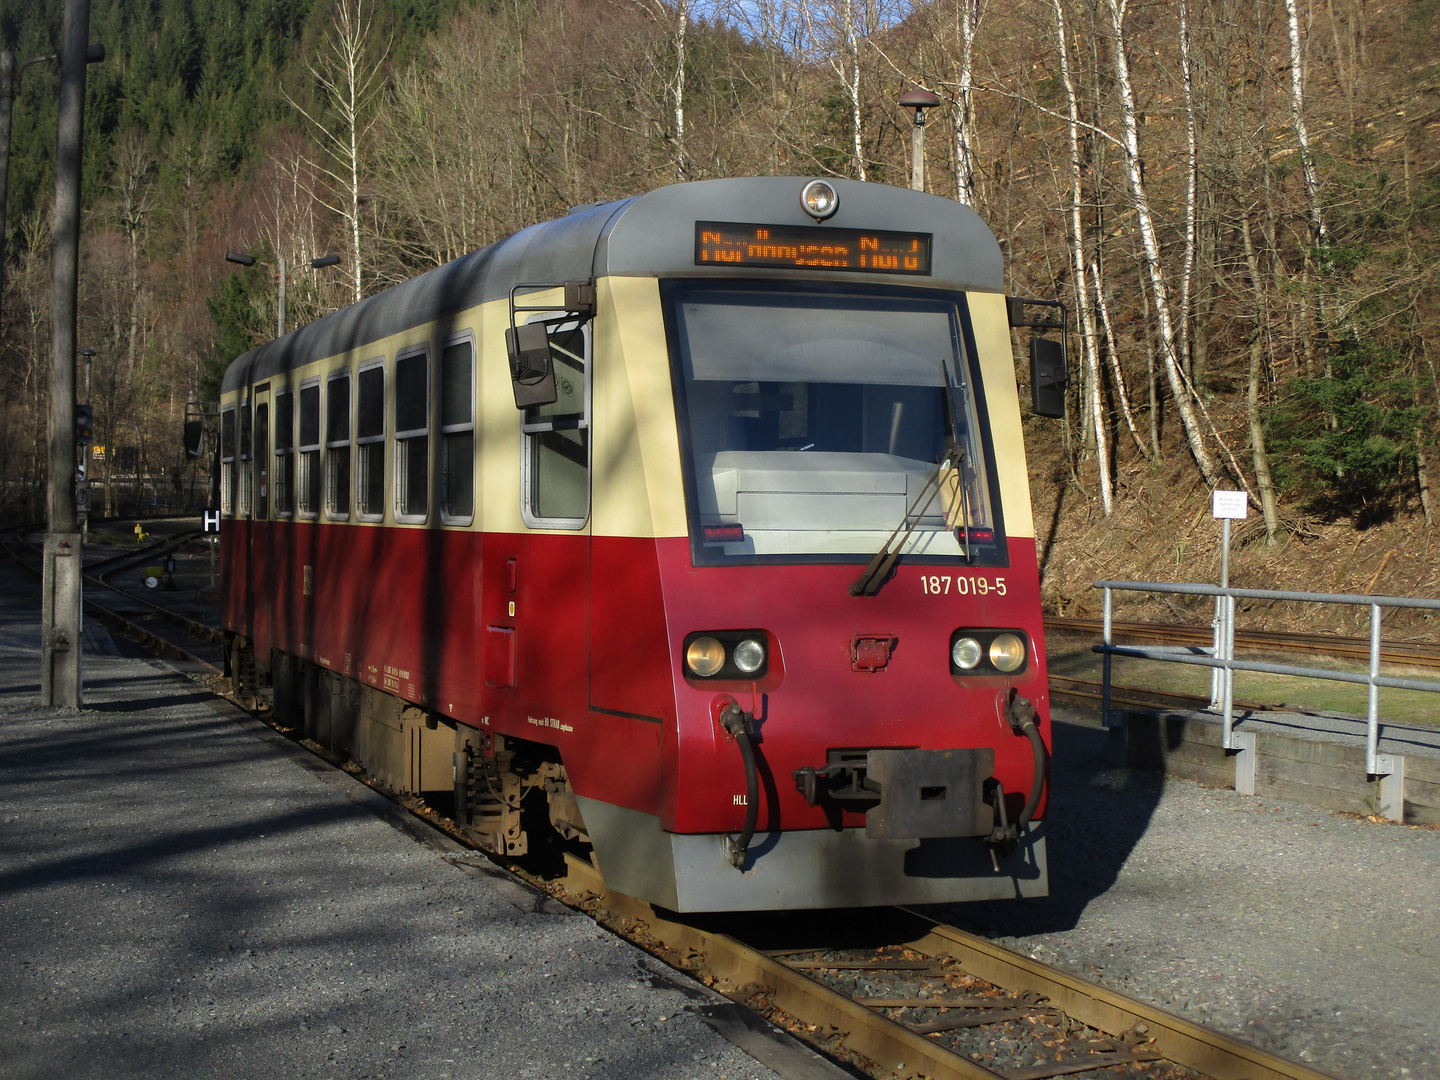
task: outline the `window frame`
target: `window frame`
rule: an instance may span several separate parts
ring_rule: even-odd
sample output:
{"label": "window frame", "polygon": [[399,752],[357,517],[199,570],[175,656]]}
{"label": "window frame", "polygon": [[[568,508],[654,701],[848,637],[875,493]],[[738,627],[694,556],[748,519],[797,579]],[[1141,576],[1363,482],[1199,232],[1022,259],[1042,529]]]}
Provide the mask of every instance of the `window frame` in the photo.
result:
{"label": "window frame", "polygon": [[[323,389],[320,376],[316,375],[301,380],[296,390],[295,437],[294,451],[296,456],[293,508],[295,519],[314,520],[319,519],[324,494],[323,471],[320,476],[319,495],[313,508],[307,510],[303,507],[302,496],[306,488],[305,465],[305,455],[312,452],[315,456],[313,464],[316,469],[323,470],[323,427],[324,415]],[[304,411],[303,400],[304,391],[312,388],[316,390],[317,412],[317,442],[309,445],[301,442],[304,425],[303,415]]]}
{"label": "window frame", "polygon": [[237,425],[237,459],[238,493],[235,513],[237,517],[252,519],[253,503],[252,493],[253,483],[253,405],[248,386],[244,397],[238,402]]}
{"label": "window frame", "polygon": [[[356,448],[352,466],[352,486],[354,493],[354,519],[362,522],[384,522],[388,488],[384,476],[389,456],[385,448],[389,435],[389,411],[386,400],[391,381],[386,356],[382,354],[360,364],[355,370],[355,394],[352,445]],[[378,368],[381,373],[381,431],[380,435],[364,436],[359,433],[361,378],[367,372]],[[363,449],[379,444],[381,448],[377,456],[382,473],[380,486],[381,494],[381,508],[379,512],[362,511],[360,466]]]}
{"label": "window frame", "polygon": [[[477,456],[475,435],[478,427],[478,353],[473,330],[467,329],[450,336],[439,350],[440,368],[436,389],[440,397],[435,417],[437,432],[436,458],[440,472],[440,520],[443,525],[456,526],[471,526],[475,520]],[[468,421],[456,424],[444,424],[444,355],[447,350],[459,344],[468,344],[470,349],[470,407]],[[471,509],[469,515],[451,515],[446,510],[448,469],[445,436],[453,434],[463,434],[468,432],[471,436]]]}
{"label": "window frame", "polygon": [[[222,516],[236,517],[236,493],[238,469],[237,463],[239,434],[238,402],[222,407],[221,414],[219,445],[219,453],[221,468],[220,499]],[[225,437],[225,424],[227,413],[231,418],[231,437],[228,443]]]}
{"label": "window frame", "polygon": [[[395,523],[400,524],[427,524],[430,515],[431,453],[431,437],[434,418],[433,400],[435,389],[432,367],[430,342],[426,341],[397,351],[394,361],[389,410],[394,450],[391,456],[394,466],[391,503]],[[426,385],[424,397],[425,423],[423,427],[407,429],[403,432],[399,429],[399,365],[403,361],[412,359],[423,356]],[[404,513],[402,500],[405,482],[401,459],[402,451],[408,454],[409,448],[401,444],[421,439],[425,439],[426,453],[425,513],[420,514]]]}
{"label": "window frame", "polygon": [[[351,389],[355,385],[349,367],[341,367],[326,374],[321,408],[322,482],[321,502],[325,519],[333,521],[348,521],[354,504],[354,417],[355,405]],[[333,509],[331,474],[331,454],[338,449],[344,449],[349,457],[350,469],[347,479],[346,508],[343,513]],[[342,380],[346,382],[346,438],[331,441],[329,429],[331,398],[334,384]]]}
{"label": "window frame", "polygon": [[662,281],[660,285],[682,462],[682,476],[693,567],[757,565],[835,565],[864,563],[870,556],[864,553],[805,553],[726,556],[701,544],[695,464],[681,337],[674,310],[688,290],[739,290],[751,288],[797,295],[857,294],[868,297],[893,296],[900,300],[932,300],[953,307],[958,324],[957,385],[970,395],[975,413],[975,435],[989,496],[993,539],[990,556],[902,554],[902,564],[926,566],[964,566],[980,568],[1007,568],[1011,565],[992,421],[967,293],[955,290],[845,282],[771,281],[764,279],[673,278]]}
{"label": "window frame", "polygon": [[[272,395],[272,437],[274,461],[271,474],[272,494],[272,513],[276,520],[293,518],[295,505],[295,441],[296,391],[287,387],[275,391]],[[288,439],[285,445],[280,444],[281,398],[289,398],[290,421],[287,433]],[[286,472],[283,459],[290,459],[290,469]],[[282,489],[287,497],[283,503],[278,495]],[[288,479],[286,483],[277,482],[282,478]]]}
{"label": "window frame", "polygon": [[534,410],[527,409],[521,413],[520,435],[521,441],[520,451],[521,469],[520,496],[522,520],[527,527],[580,532],[587,527],[593,507],[593,462],[594,450],[593,427],[593,320],[575,317],[563,311],[537,313],[525,321],[547,323],[547,335],[579,328],[584,340],[584,375],[583,414],[575,428],[586,431],[586,489],[585,512],[581,517],[548,517],[537,514],[532,508],[532,493],[534,477],[533,455],[535,436],[557,430],[553,421],[530,419]]}

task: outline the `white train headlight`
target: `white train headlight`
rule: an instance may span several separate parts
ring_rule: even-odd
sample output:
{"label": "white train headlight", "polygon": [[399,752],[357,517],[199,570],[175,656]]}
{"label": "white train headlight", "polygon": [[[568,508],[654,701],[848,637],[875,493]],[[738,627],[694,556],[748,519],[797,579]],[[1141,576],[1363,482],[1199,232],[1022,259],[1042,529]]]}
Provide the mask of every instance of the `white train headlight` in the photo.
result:
{"label": "white train headlight", "polygon": [[951,660],[956,667],[966,671],[974,669],[984,655],[979,642],[974,637],[962,637],[954,641],[951,650]]}
{"label": "white train headlight", "polygon": [[835,213],[838,208],[838,194],[830,183],[823,180],[812,180],[803,187],[801,194],[801,202],[805,212],[818,221],[829,217]]}
{"label": "white train headlight", "polygon": [[748,675],[756,672],[763,666],[765,659],[765,648],[762,642],[753,638],[746,638],[738,643],[734,648],[733,659],[735,666],[742,672]]}

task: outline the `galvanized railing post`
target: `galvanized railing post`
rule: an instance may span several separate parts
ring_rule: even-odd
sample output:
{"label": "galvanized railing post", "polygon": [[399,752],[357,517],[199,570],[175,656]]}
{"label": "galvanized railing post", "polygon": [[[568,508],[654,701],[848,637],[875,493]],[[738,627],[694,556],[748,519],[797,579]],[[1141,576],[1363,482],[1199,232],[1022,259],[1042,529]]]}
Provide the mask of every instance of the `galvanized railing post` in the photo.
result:
{"label": "galvanized railing post", "polygon": [[1378,708],[1379,686],[1376,680],[1380,674],[1381,632],[1382,608],[1378,603],[1371,603],[1367,720],[1366,753],[1366,771],[1371,776],[1381,773],[1378,757]]}
{"label": "galvanized railing post", "polygon": [[1233,729],[1234,709],[1234,670],[1232,665],[1234,648],[1235,616],[1235,597],[1228,595],[1221,597],[1222,613],[1220,658],[1225,662],[1221,672],[1223,683],[1223,748],[1227,750],[1234,749]]}
{"label": "galvanized railing post", "polygon": [[1107,651],[1103,654],[1102,701],[1102,726],[1108,729],[1112,726],[1111,711],[1111,692],[1112,656],[1108,649],[1112,645],[1113,591],[1107,586],[1104,591],[1103,620],[1103,641]]}

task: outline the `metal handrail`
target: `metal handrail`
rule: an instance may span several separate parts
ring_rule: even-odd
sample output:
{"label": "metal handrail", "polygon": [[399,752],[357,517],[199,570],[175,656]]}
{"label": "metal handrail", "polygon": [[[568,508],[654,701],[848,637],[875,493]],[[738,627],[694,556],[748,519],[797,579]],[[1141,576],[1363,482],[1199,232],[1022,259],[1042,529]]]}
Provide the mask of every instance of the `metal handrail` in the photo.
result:
{"label": "metal handrail", "polygon": [[[1382,613],[1385,608],[1440,610],[1440,600],[1435,599],[1236,588],[1196,583],[1096,581],[1093,586],[1104,590],[1103,644],[1091,647],[1103,656],[1102,716],[1107,728],[1110,724],[1112,657],[1121,656],[1207,667],[1220,672],[1223,698],[1223,749],[1235,749],[1233,697],[1234,672],[1240,670],[1367,685],[1369,689],[1367,708],[1366,769],[1370,776],[1390,775],[1395,767],[1391,755],[1378,753],[1379,727],[1378,705],[1380,687],[1440,693],[1440,681],[1381,676],[1380,667]],[[1369,663],[1366,675],[1289,665],[1234,659],[1235,603],[1237,598],[1366,606],[1370,607]],[[1112,638],[1113,593],[1123,591],[1210,596],[1217,598],[1217,627],[1215,647],[1186,653],[1174,649],[1114,645]]]}

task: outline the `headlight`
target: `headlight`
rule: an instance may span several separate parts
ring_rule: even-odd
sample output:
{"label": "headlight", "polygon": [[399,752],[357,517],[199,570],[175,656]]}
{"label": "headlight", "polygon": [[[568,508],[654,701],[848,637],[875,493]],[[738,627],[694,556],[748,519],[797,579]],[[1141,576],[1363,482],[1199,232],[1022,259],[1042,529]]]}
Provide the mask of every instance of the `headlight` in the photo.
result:
{"label": "headlight", "polygon": [[765,648],[761,642],[752,638],[747,638],[735,646],[733,657],[734,664],[740,671],[746,674],[752,674],[760,669],[765,659]]}
{"label": "headlight", "polygon": [[978,664],[982,656],[982,649],[980,644],[975,638],[964,637],[955,641],[952,646],[951,657],[955,666],[963,670],[971,670]]}
{"label": "headlight", "polygon": [[725,659],[725,650],[721,643],[714,637],[705,636],[694,639],[686,649],[686,664],[692,672],[701,677],[711,677],[723,667]]}
{"label": "headlight", "polygon": [[807,214],[819,221],[833,215],[838,207],[838,194],[830,184],[822,180],[812,180],[804,186],[801,195],[801,202]]}
{"label": "headlight", "polygon": [[994,638],[989,647],[989,658],[992,665],[998,670],[1004,673],[1011,673],[1023,666],[1026,658],[1025,644],[1017,635],[1010,633],[1003,633]]}

